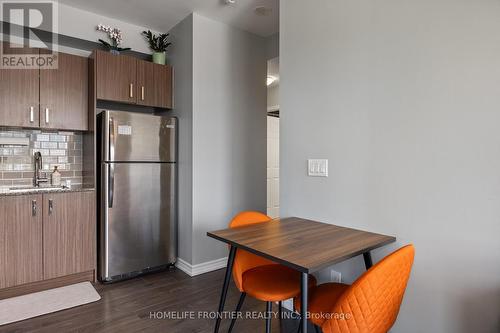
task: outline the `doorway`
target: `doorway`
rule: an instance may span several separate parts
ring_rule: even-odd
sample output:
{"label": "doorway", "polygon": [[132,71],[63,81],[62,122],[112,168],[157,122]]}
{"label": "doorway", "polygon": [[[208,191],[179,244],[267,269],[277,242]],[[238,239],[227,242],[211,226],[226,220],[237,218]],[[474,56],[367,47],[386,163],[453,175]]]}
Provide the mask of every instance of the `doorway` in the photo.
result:
{"label": "doorway", "polygon": [[280,112],[279,103],[279,58],[275,58],[268,61],[267,80],[267,215],[273,218],[279,217],[279,123],[280,119],[279,116]]}

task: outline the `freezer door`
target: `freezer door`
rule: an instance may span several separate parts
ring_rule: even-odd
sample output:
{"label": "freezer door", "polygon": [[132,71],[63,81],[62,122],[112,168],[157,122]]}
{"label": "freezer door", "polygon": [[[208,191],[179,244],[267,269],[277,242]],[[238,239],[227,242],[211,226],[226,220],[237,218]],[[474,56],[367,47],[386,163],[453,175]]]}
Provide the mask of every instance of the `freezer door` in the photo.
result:
{"label": "freezer door", "polygon": [[101,227],[100,269],[99,273],[101,280],[108,280],[112,277],[139,271],[176,262],[177,242],[175,188],[175,164],[163,163],[102,163],[103,175],[101,188],[105,189],[101,203],[103,213]]}
{"label": "freezer door", "polygon": [[110,162],[176,162],[176,139],[177,119],[170,117],[163,117],[146,114],[135,113],[122,111],[103,111],[99,116],[102,123],[100,127],[102,129],[101,142],[103,143],[101,161]]}

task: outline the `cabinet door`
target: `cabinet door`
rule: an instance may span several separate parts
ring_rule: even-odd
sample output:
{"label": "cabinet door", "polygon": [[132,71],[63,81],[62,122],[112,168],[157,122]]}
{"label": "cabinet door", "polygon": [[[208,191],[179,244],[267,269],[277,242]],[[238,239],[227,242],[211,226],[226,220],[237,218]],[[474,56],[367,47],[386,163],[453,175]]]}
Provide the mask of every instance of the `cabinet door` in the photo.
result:
{"label": "cabinet door", "polygon": [[42,195],[22,196],[8,196],[0,198],[0,288],[5,288],[38,281],[43,280],[42,252]]}
{"label": "cabinet door", "polygon": [[172,108],[172,66],[155,64],[154,63],[138,60],[137,65],[137,95],[138,97],[137,104],[148,106],[164,108]]}
{"label": "cabinet door", "polygon": [[100,51],[96,51],[95,55],[96,67],[96,85],[97,99],[130,103],[136,103],[136,71],[137,59],[129,56],[114,55],[108,52]]}
{"label": "cabinet door", "polygon": [[[39,69],[8,69],[0,68],[0,126],[35,127],[39,126]],[[33,54],[33,49],[19,49],[18,54]]]}
{"label": "cabinet door", "polygon": [[154,79],[154,73],[157,65],[151,62],[144,61],[138,60],[137,63],[137,104],[147,106],[157,106],[156,95],[156,89]]}
{"label": "cabinet door", "polygon": [[88,59],[83,57],[62,53],[58,53],[58,69],[40,69],[40,127],[44,128],[76,130],[88,130]]}
{"label": "cabinet door", "polygon": [[155,65],[154,78],[156,102],[156,107],[166,108],[170,109],[173,108],[173,99],[172,95],[173,89],[173,70],[171,66],[167,65]]}
{"label": "cabinet door", "polygon": [[73,193],[64,193],[44,194],[43,249],[44,279],[49,279],[92,270],[95,268],[95,239],[96,235],[95,212],[95,196],[94,192],[75,192]]}

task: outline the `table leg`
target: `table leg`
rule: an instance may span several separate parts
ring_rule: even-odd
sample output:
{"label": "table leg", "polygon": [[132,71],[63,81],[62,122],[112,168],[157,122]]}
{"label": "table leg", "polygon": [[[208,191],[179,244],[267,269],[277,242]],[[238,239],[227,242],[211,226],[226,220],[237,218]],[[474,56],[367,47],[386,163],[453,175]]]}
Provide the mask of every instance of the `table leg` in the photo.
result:
{"label": "table leg", "polygon": [[363,253],[364,263],[365,261],[365,266],[367,270],[371,268],[373,265],[373,263],[370,251]]}
{"label": "table leg", "polygon": [[218,333],[222,317],[222,313],[224,309],[225,302],[229,285],[232,270],[234,262],[236,251],[236,247],[231,246],[227,264],[227,266],[223,286],[221,295],[219,305],[214,333]]}
{"label": "table leg", "polygon": [[306,273],[302,273],[301,284],[301,317],[302,333],[307,333],[308,319],[307,320],[308,302],[308,274]]}
{"label": "table leg", "polygon": [[282,314],[282,301],[279,301],[278,306],[278,313],[280,324],[281,327],[281,321],[283,317]]}

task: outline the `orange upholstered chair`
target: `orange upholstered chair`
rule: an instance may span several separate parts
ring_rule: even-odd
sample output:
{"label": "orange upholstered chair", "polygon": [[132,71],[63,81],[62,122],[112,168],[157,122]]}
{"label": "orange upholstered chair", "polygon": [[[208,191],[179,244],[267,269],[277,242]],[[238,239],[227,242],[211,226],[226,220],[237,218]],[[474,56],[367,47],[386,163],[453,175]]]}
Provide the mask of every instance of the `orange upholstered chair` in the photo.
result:
{"label": "orange upholstered chair", "polygon": [[[367,271],[351,285],[332,283],[323,284],[311,289],[309,296],[309,318],[313,324],[322,328],[323,333],[386,333],[395,323],[407,284],[413,263],[415,251],[413,245],[408,245],[389,255]],[[296,309],[300,309],[300,299],[296,297],[295,302]]]}
{"label": "orange upholstered chair", "polygon": [[[241,293],[240,299],[236,308],[236,312],[240,311],[244,300],[247,294],[255,298],[266,302],[266,309],[269,314],[272,310],[272,302],[279,302],[279,311],[281,319],[282,301],[294,297],[300,294],[301,278],[301,274],[297,271],[240,249],[238,249],[235,256],[232,273],[235,284]],[[237,214],[230,223],[229,227],[234,228],[248,226],[254,224],[270,222],[271,218],[268,216],[259,212],[247,211]],[[270,332],[270,326],[271,316],[268,315],[266,321],[266,332]],[[311,287],[316,284],[316,280],[311,276],[309,283]],[[236,320],[236,316],[232,320],[229,332],[233,329]]]}

